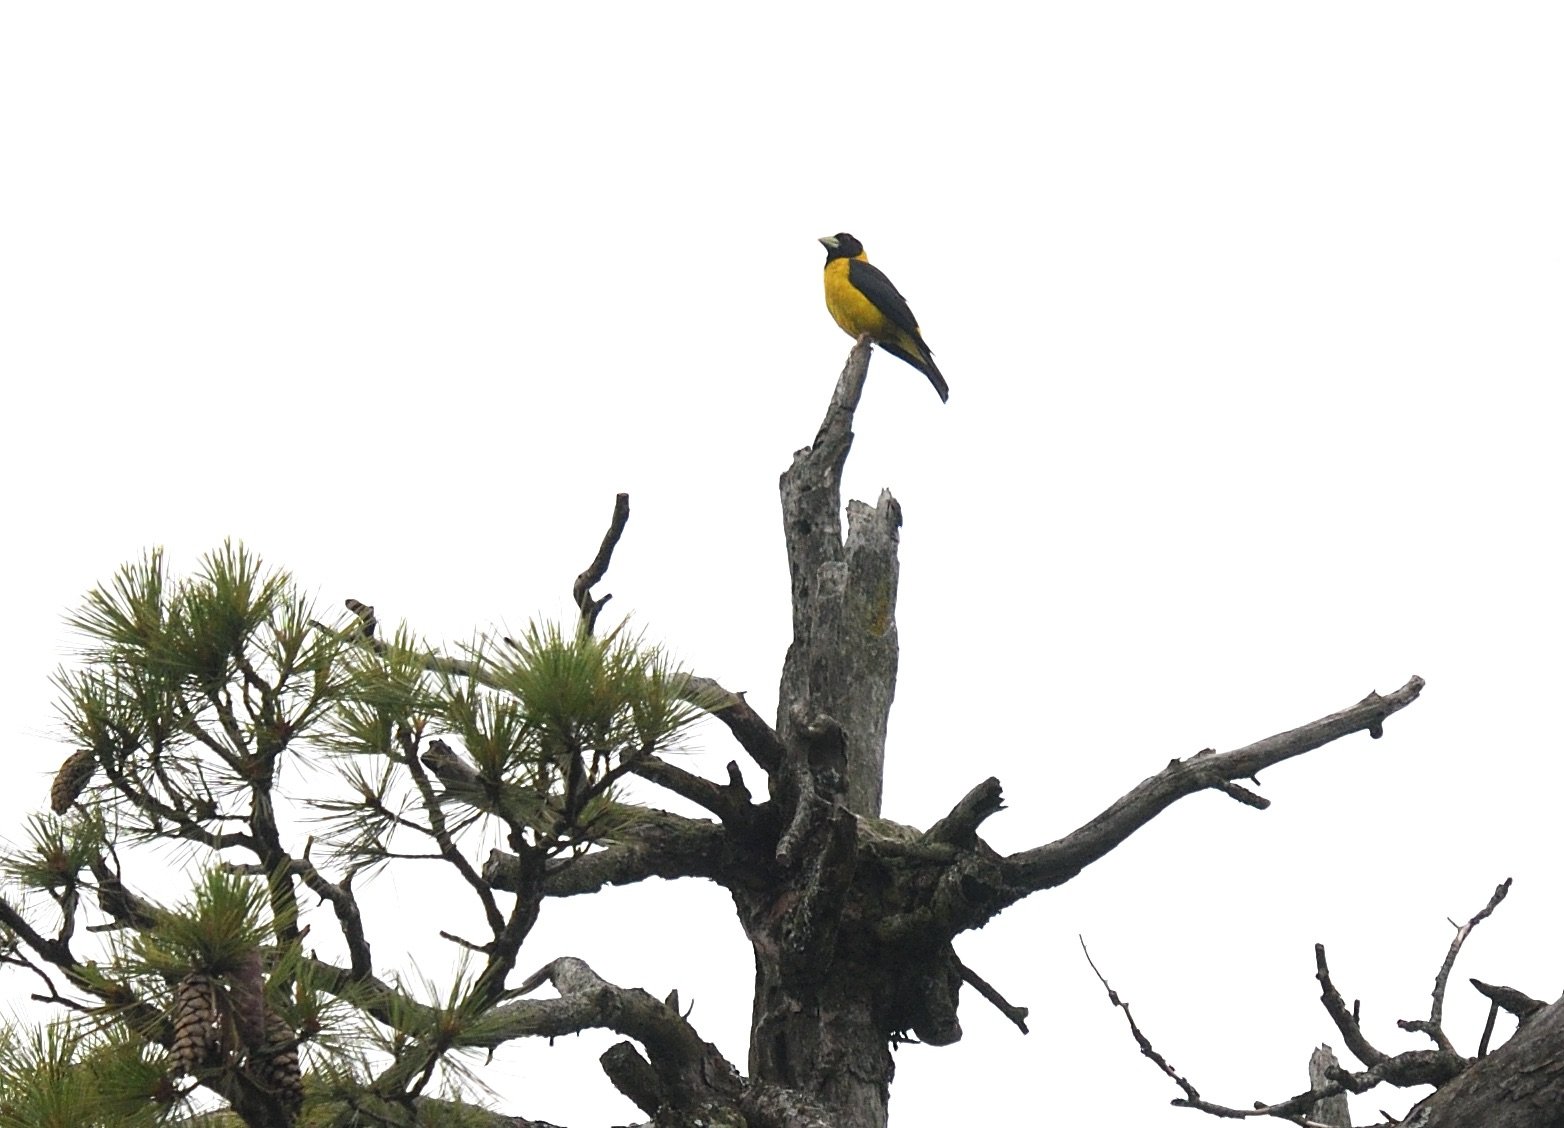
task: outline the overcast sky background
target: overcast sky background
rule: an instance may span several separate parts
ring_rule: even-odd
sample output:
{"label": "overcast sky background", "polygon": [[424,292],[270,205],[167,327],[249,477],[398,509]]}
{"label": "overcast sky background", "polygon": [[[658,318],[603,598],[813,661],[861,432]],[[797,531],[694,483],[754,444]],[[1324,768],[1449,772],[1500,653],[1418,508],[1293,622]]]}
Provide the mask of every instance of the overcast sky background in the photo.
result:
{"label": "overcast sky background", "polygon": [[[1338,982],[1386,1052],[1426,1046],[1393,1022],[1422,1016],[1452,929],[1513,875],[1511,898],[1469,941],[1452,981],[1446,1028],[1472,1054],[1485,1014],[1467,975],[1555,998],[1560,985],[1560,594],[1558,389],[1564,231],[1562,11],[1550,4],[1238,3],[1014,5],[5,5],[0,15],[0,363],[8,393],[3,459],[8,609],[0,688],[11,769],[6,825],[41,806],[62,757],[47,677],[74,645],[61,619],[91,585],[154,544],[182,571],[235,535],[332,606],[353,595],[438,641],[569,612],[569,583],[591,557],[621,489],[633,516],[603,592],[687,663],[771,712],[790,623],[775,479],[815,430],[850,344],[822,306],[818,235],[852,231],[908,297],[953,391],[943,407],[922,376],[884,354],[872,363],[846,482],[853,497],[891,488],[903,507],[900,682],[888,743],[887,816],[926,826],[987,774],[1003,780],[1009,805],[984,831],[1005,852],[1060,837],[1175,756],[1245,744],[1424,675],[1428,689],[1376,742],[1361,734],[1269,772],[1263,814],[1211,793],[1184,800],[1089,871],[957,942],[963,959],[1033,1016],[1026,1038],[968,991],[959,1045],[900,1049],[891,1113],[901,1128],[972,1122],[1193,1125],[1080,958],[1078,932],[1155,1043],[1211,1099],[1237,1106],[1299,1092],[1310,1047],[1339,1039],[1319,1005],[1311,945],[1326,942]],[[680,993],[701,1032],[743,1063],[752,965],[724,895],[706,883],[660,884],[549,908],[521,963],[577,954],[614,982]],[[608,1036],[507,1050],[487,1073],[511,1112],[585,1128],[639,1119],[597,1070]],[[410,872],[371,885],[377,959],[437,974],[450,954],[434,931],[472,921]],[[716,779],[736,748],[712,726],[688,761]],[[1353,1105],[1359,1123],[1405,1110],[1415,1095],[1380,1090]],[[20,1000],[36,983],[11,973],[0,992]]]}

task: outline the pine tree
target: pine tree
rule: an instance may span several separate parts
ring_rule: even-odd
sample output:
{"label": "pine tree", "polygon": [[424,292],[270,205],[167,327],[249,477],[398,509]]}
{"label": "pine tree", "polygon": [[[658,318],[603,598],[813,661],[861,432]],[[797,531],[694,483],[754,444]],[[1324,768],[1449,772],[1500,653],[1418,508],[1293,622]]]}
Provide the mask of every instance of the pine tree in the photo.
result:
{"label": "pine tree", "polygon": [[[894,1044],[912,1037],[939,1046],[961,1038],[957,993],[966,983],[1024,1032],[1028,1015],[960,960],[953,942],[1021,899],[1069,881],[1178,799],[1208,789],[1263,807],[1250,781],[1264,768],[1359,730],[1379,736],[1388,717],[1418,698],[1421,680],[1237,750],[1174,761],[1069,835],[1003,857],[979,833],[1003,802],[998,780],[980,782],[928,828],[895,823],[880,813],[886,730],[897,675],[898,502],[848,503],[843,535],[840,485],[869,351],[855,348],[814,442],[796,455],[781,484],[794,617],[775,725],[717,683],[680,668],[628,625],[601,630],[602,581],[630,514],[622,495],[598,555],[573,587],[580,619],[478,640],[455,655],[424,643],[407,627],[384,632],[372,606],[353,600],[330,622],[287,576],[228,543],[181,580],[154,551],[90,594],[71,622],[87,644],[82,665],[57,675],[71,746],[29,843],[4,862],[14,886],[53,908],[0,899],[15,959],[64,979],[60,1002],[94,1007],[100,1021],[65,1020],[29,1041],[14,1036],[0,1057],[0,1124],[129,1124],[222,1114],[256,1127],[330,1123],[525,1125],[524,1110],[489,1110],[472,1103],[461,1053],[601,1026],[625,1036],[601,1061],[609,1080],[657,1125],[748,1125],[752,1128],[876,1128],[887,1123]],[[706,877],[729,890],[758,967],[750,1050],[742,1069],[701,1037],[677,1000],[614,984],[578,958],[562,957],[528,973],[521,952],[545,900],[653,877]],[[488,934],[465,943],[469,960],[442,988],[413,986],[395,974],[395,954],[372,946],[354,881],[405,859],[411,841],[478,901]],[[752,795],[735,764],[721,782],[696,775],[670,756],[700,719],[713,716],[766,778],[767,795]],[[192,871],[188,897],[159,905],[137,888],[134,868],[149,848],[175,846]],[[644,801],[651,784],[707,812],[692,818]],[[77,927],[104,929],[102,949],[88,953]],[[322,935],[346,955],[334,962],[316,954]],[[559,998],[528,998],[546,982]]]}

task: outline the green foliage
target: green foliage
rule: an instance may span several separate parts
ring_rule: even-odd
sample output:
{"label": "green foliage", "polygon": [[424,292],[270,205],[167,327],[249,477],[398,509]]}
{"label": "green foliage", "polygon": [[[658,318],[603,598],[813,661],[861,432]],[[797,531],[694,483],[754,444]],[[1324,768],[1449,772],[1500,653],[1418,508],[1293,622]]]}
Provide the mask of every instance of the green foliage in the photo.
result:
{"label": "green foliage", "polygon": [[161,550],[150,551],[139,563],[124,566],[109,586],[92,589],[83,607],[68,621],[89,640],[88,659],[127,664],[155,672],[172,685],[189,685],[204,691],[217,691],[233,673],[235,660],[258,629],[271,618],[286,598],[289,582],[284,574],[263,574],[259,560],[242,547],[229,543],[204,558],[197,578],[171,584],[166,574]]}
{"label": "green foliage", "polygon": [[[372,608],[323,626],[291,580],[236,544],[225,544],[180,579],[154,550],[90,592],[69,623],[82,635],[81,665],[57,674],[60,710],[82,784],[66,764],[54,791],[69,817],[30,819],[27,845],[0,859],[0,871],[17,887],[52,898],[70,940],[78,915],[96,912],[112,929],[102,961],[72,964],[70,986],[105,1004],[100,1029],[62,1023],[0,1048],[0,1125],[140,1125],[179,1111],[190,1124],[225,1121],[192,1116],[174,1089],[166,1052],[137,1038],[168,1042],[175,999],[201,981],[220,1026],[199,1069],[182,1065],[185,1086],[239,1070],[252,1077],[302,1043],[309,1068],[301,1125],[353,1114],[383,1100],[390,1111],[436,1086],[453,1097],[480,1087],[459,1056],[496,1023],[497,992],[532,921],[525,892],[506,903],[475,872],[479,847],[500,841],[528,862],[518,872],[541,876],[552,853],[588,850],[637,816],[620,792],[622,781],[644,758],[673,749],[705,711],[722,703],[701,699],[663,651],[621,627],[605,635],[535,623],[518,640],[480,640],[452,659],[402,629],[376,637]],[[411,858],[450,864],[475,891],[492,932],[472,973],[458,973],[445,991],[388,977],[354,979],[304,955],[303,931],[321,919],[325,936],[354,940],[353,879],[368,868]],[[179,906],[155,905],[136,892],[135,854],[118,848],[134,839],[177,844],[176,863],[197,870],[192,894]],[[466,1119],[457,1103],[441,1107],[453,1126]],[[319,832],[307,840],[299,825],[307,818]],[[303,920],[300,905],[329,911]]]}
{"label": "green foliage", "polygon": [[240,546],[228,544],[204,557],[195,577],[173,580],[158,550],[122,568],[110,583],[94,588],[69,622],[83,637],[84,668],[57,673],[59,708],[72,742],[93,750],[106,773],[92,792],[133,817],[127,829],[144,837],[161,836],[170,820],[211,823],[259,780],[270,779],[280,756],[296,738],[308,734],[349,687],[342,663],[343,637],[313,624],[310,606],[285,573],[266,571],[256,557]]}
{"label": "green foliage", "polygon": [[163,1122],[174,1095],[166,1084],[158,1052],[120,1027],[95,1028],[78,1021],[61,1021],[27,1032],[8,1031],[0,1043],[0,1128],[131,1128]]}
{"label": "green foliage", "polygon": [[522,639],[514,642],[491,667],[493,682],[519,702],[518,715],[544,757],[581,748],[600,754],[648,754],[663,750],[687,729],[704,710],[686,699],[688,677],[677,670],[662,651],[620,627],[602,638],[579,629],[565,632],[557,624],[531,624]]}
{"label": "green foliage", "polygon": [[192,971],[223,975],[237,970],[242,958],[270,939],[272,933],[267,921],[269,894],[264,882],[213,868],[202,875],[190,904],[163,912],[154,926],[136,935],[121,966],[130,971],[178,978]]}
{"label": "green foliage", "polygon": [[100,857],[105,847],[106,830],[101,816],[90,814],[85,817],[66,819],[45,815],[29,815],[26,824],[27,846],[0,858],[0,870],[24,889],[52,892],[73,887],[81,873]]}
{"label": "green foliage", "polygon": [[421,742],[439,737],[459,745],[475,771],[471,778],[442,778],[447,794],[462,803],[463,812],[447,814],[453,834],[491,817],[530,832],[532,843],[546,849],[575,848],[615,825],[615,784],[639,758],[673,748],[712,703],[690,692],[687,678],[662,651],[620,628],[602,637],[552,624],[532,624],[520,639],[469,645],[460,661],[445,660],[403,631],[379,646],[360,646],[350,659],[352,688],[333,712],[330,748],[351,761],[343,771],[356,799],[316,801],[334,844],[345,855],[390,857],[392,839],[419,800],[405,790],[402,773],[368,768],[365,757],[383,757],[409,766]]}

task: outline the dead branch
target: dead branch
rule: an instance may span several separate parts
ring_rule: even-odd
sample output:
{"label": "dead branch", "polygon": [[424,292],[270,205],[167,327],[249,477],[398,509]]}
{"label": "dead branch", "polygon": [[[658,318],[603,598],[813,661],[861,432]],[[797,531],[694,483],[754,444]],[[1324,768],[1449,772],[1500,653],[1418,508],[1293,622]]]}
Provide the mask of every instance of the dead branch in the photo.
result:
{"label": "dead branch", "polygon": [[945,817],[928,829],[921,837],[925,843],[947,843],[960,846],[971,845],[981,823],[1004,807],[1000,782],[996,777],[989,777],[966,794]]}
{"label": "dead branch", "polygon": [[746,826],[753,818],[755,810],[741,777],[724,785],[720,785],[659,758],[649,755],[636,759],[630,767],[631,772],[695,803],[714,814],[726,824]]}
{"label": "dead branch", "polygon": [[[1437,974],[1432,995],[1433,1000],[1429,1020],[1434,1029],[1442,1032],[1442,1014],[1448,978],[1459,951],[1472,930],[1492,913],[1507,895],[1513,879],[1507,877],[1495,890],[1485,907],[1463,925],[1458,926],[1444,960]],[[1448,1048],[1447,1040],[1441,1048]]]}
{"label": "dead branch", "polygon": [[1199,1102],[1201,1097],[1195,1087],[1178,1073],[1165,1058],[1154,1047],[1137,1025],[1128,1006],[1111,986],[1095,964],[1084,941],[1083,935],[1077,937],[1089,965],[1107,993],[1111,1004],[1123,1011],[1132,1035],[1144,1056],[1150,1060],[1184,1092],[1190,1101]]}
{"label": "dead branch", "polygon": [[1546,1007],[1546,1003],[1530,997],[1515,989],[1506,986],[1492,985],[1473,978],[1468,981],[1480,992],[1500,1008],[1514,1015],[1520,1023],[1524,1023]]}
{"label": "dead branch", "polygon": [[610,565],[613,553],[625,529],[629,516],[629,504],[628,493],[618,493],[610,524],[596,555],[585,571],[579,574],[574,583],[572,593],[580,612],[582,625],[588,633],[592,632],[599,614],[611,597],[611,593],[595,600],[590,589],[604,577]]}
{"label": "dead branch", "polygon": [[1081,946],[1091,968],[1107,992],[1112,1005],[1122,1010],[1141,1053],[1150,1060],[1184,1092],[1185,1096],[1171,1101],[1174,1106],[1191,1108],[1220,1118],[1243,1119],[1262,1116],[1287,1120],[1304,1128],[1331,1128],[1330,1125],[1310,1119],[1309,1114],[1320,1103],[1349,1091],[1360,1091],[1353,1083],[1353,1077],[1339,1070],[1331,1071],[1332,1079],[1323,1085],[1313,1086],[1307,1091],[1282,1102],[1271,1104],[1256,1102],[1249,1110],[1212,1103],[1201,1097],[1197,1089],[1160,1054],[1136,1023],[1128,1007],[1098,969],[1081,938]]}
{"label": "dead branch", "polygon": [[1018,1027],[1023,1034],[1029,1033],[1026,1022],[1029,1012],[1028,1008],[1016,1006],[1008,1002],[994,987],[961,961],[957,959],[956,964],[963,980],[972,986],[1001,1013]]}
{"label": "dead branch", "polygon": [[1387,1060],[1389,1056],[1373,1046],[1362,1032],[1356,1009],[1348,1011],[1344,1000],[1332,981],[1327,963],[1324,945],[1317,943],[1315,947],[1316,977],[1321,986],[1321,996],[1322,1004],[1342,1035],[1350,1051],[1367,1067],[1373,1067]]}
{"label": "dead branch", "polygon": [[776,731],[749,706],[742,693],[730,693],[712,679],[692,675],[686,681],[686,691],[698,702],[718,702],[707,706],[712,715],[725,724],[740,745],[760,767],[770,774],[780,767],[785,749]]}
{"label": "dead branch", "polygon": [[[1340,1068],[1331,1054],[1328,1061],[1317,1050],[1310,1067],[1310,1090],[1270,1105],[1258,1103],[1250,1111],[1209,1103],[1157,1053],[1087,953],[1092,969],[1109,993],[1111,1003],[1124,1011],[1140,1050],[1181,1087],[1186,1096],[1172,1103],[1227,1118],[1267,1115],[1307,1126],[1317,1123],[1309,1118],[1318,1105],[1330,1122],[1340,1124],[1344,1108],[1335,1099],[1345,1092],[1361,1093],[1383,1083],[1402,1088],[1424,1085],[1445,1086],[1466,1074],[1475,1062],[1456,1053],[1442,1028],[1442,1008],[1449,975],[1461,947],[1471,930],[1494,911],[1510,889],[1510,878],[1499,885],[1485,907],[1460,927],[1436,975],[1430,1019],[1397,1022],[1402,1029],[1427,1033],[1437,1045],[1435,1050],[1410,1051],[1390,1056],[1374,1047],[1365,1037],[1355,1005],[1350,1011],[1331,979],[1323,944],[1315,944],[1316,976],[1321,986],[1321,1002],[1354,1054],[1367,1068],[1357,1073]],[[1483,990],[1497,1005],[1501,996],[1531,1017],[1539,1012],[1543,1005],[1504,988]],[[1491,1010],[1477,1058],[1484,1061],[1494,1021]]]}
{"label": "dead branch", "polygon": [[[527,1026],[542,1025],[552,1036],[590,1028],[607,1028],[635,1039],[646,1049],[660,1107],[691,1109],[736,1101],[745,1085],[740,1074],[711,1044],[703,1041],[678,1011],[639,988],[623,989],[601,978],[583,961],[568,956],[550,962],[527,979],[518,990],[525,995],[548,981],[559,993],[559,999],[512,1002],[499,1007],[493,1016],[503,1023],[508,1017],[525,1018]],[[637,1102],[653,1098],[644,1085],[650,1078],[643,1074],[636,1079]]]}
{"label": "dead branch", "polygon": [[1373,692],[1353,706],[1300,727],[1267,738],[1240,749],[1220,754],[1208,750],[1182,761],[1177,760],[1130,791],[1085,825],[1052,843],[1004,859],[1006,877],[1013,886],[1013,901],[1031,891],[1060,885],[1103,856],[1177,800],[1205,789],[1219,789],[1233,795],[1232,781],[1256,778],[1262,770],[1358,731],[1378,735],[1386,718],[1415,701],[1424,687],[1424,679],[1414,676],[1404,686],[1385,697]]}

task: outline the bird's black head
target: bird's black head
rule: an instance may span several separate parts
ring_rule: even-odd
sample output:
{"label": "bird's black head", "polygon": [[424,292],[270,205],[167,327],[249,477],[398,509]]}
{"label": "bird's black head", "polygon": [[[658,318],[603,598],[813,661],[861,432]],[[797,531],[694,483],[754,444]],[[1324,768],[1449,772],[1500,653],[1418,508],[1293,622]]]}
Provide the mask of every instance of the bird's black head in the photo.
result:
{"label": "bird's black head", "polygon": [[819,242],[827,248],[827,262],[839,258],[858,258],[864,254],[864,249],[860,241],[850,234],[844,232],[820,238]]}

